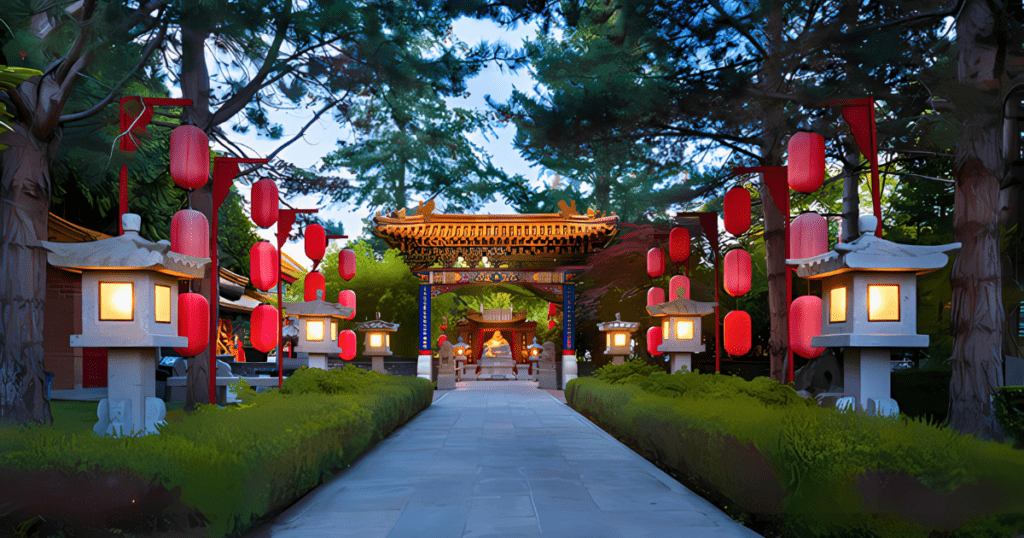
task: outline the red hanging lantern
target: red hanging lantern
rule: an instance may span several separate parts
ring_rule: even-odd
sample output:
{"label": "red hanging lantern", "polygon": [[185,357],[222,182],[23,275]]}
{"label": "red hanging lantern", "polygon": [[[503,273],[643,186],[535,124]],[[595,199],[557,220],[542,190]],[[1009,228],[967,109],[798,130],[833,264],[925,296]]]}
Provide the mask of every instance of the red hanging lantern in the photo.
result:
{"label": "red hanging lantern", "polygon": [[306,256],[313,261],[320,261],[324,256],[326,248],[326,234],[324,228],[317,224],[311,224],[306,227],[304,245]]}
{"label": "red hanging lantern", "polygon": [[751,259],[749,253],[742,249],[733,249],[726,254],[723,265],[723,284],[726,292],[735,297],[745,294],[751,289]]}
{"label": "red hanging lantern", "polygon": [[548,330],[551,330],[555,328],[557,324],[555,320],[551,319],[553,320],[549,320],[548,325]]}
{"label": "red hanging lantern", "polygon": [[550,303],[549,301],[548,308],[548,318],[555,318],[557,314],[557,305],[554,303]]}
{"label": "red hanging lantern", "polygon": [[690,282],[689,278],[683,275],[675,275],[670,280],[669,287],[668,300],[672,301],[682,297],[686,299],[690,299]]}
{"label": "red hanging lantern", "polygon": [[787,176],[789,187],[799,192],[808,193],[816,191],[823,183],[825,172],[825,142],[823,137],[819,134],[807,132],[798,132],[788,141]]}
{"label": "red hanging lantern", "polygon": [[663,351],[659,351],[658,348],[663,342],[662,330],[660,326],[649,327],[647,331],[647,350],[650,355],[655,356],[659,356],[663,354]]}
{"label": "red hanging lantern", "polygon": [[277,347],[279,320],[278,310],[272,306],[267,304],[261,304],[251,311],[250,324],[250,334],[249,338],[254,348],[263,353],[266,353]]}
{"label": "red hanging lantern", "polygon": [[669,245],[669,255],[671,260],[676,263],[680,263],[686,260],[690,254],[691,240],[689,232],[686,228],[681,227],[677,227],[670,230]]}
{"label": "red hanging lantern", "polygon": [[728,313],[723,320],[724,342],[724,348],[731,356],[742,356],[749,352],[751,348],[751,319],[747,312],[740,310],[736,310]]}
{"label": "red hanging lantern", "polygon": [[172,218],[170,234],[171,251],[184,255],[203,258],[208,258],[210,254],[209,236],[210,228],[208,221],[204,215],[198,211],[189,209],[177,211]]}
{"label": "red hanging lantern", "polygon": [[339,335],[340,356],[343,360],[350,361],[354,359],[356,355],[356,334],[351,330],[343,330]]}
{"label": "red hanging lantern", "polygon": [[790,259],[797,259],[809,258],[825,254],[828,250],[828,228],[826,218],[816,213],[804,213],[795,218],[791,223],[790,230]]}
{"label": "red hanging lantern", "polygon": [[350,320],[354,319],[356,310],[356,293],[352,290],[342,290],[338,296],[338,304],[343,307],[347,307],[352,309],[352,315],[343,319]]}
{"label": "red hanging lantern", "polygon": [[658,287],[652,287],[648,289],[647,298],[647,306],[651,306],[663,303],[665,302],[665,289]]}
{"label": "red hanging lantern", "polygon": [[796,298],[789,307],[789,344],[795,353],[809,359],[817,357],[824,351],[825,347],[815,347],[811,343],[813,337],[821,335],[822,329],[822,301],[820,297],[807,295]]}
{"label": "red hanging lantern", "polygon": [[278,261],[276,248],[269,241],[259,241],[253,245],[250,251],[250,280],[254,287],[262,291],[268,291],[277,285],[278,277]]}
{"label": "red hanging lantern", "polygon": [[170,139],[170,173],[176,185],[185,189],[193,190],[204,186],[208,179],[210,170],[209,138],[199,127],[185,125],[177,127],[172,131]]}
{"label": "red hanging lantern", "polygon": [[741,235],[749,229],[751,221],[751,197],[749,191],[742,187],[734,187],[727,192],[724,199],[723,217],[726,231],[735,236]]}
{"label": "red hanging lantern", "polygon": [[178,336],[188,337],[187,347],[175,347],[174,349],[180,356],[189,357],[197,355],[207,348],[209,337],[210,318],[209,303],[205,297],[196,293],[186,293],[178,295]]}
{"label": "red hanging lantern", "polygon": [[251,214],[253,222],[258,226],[262,228],[267,228],[272,226],[278,221],[279,213],[279,193],[275,182],[268,178],[264,178],[254,183],[251,192]]}
{"label": "red hanging lantern", "polygon": [[311,271],[304,277],[304,301],[313,301],[318,299],[317,295],[317,291],[321,291],[320,300],[325,300],[325,278],[323,274],[318,271]]}
{"label": "red hanging lantern", "polygon": [[665,261],[664,258],[664,254],[661,248],[656,247],[649,250],[647,254],[647,273],[652,278],[660,277],[664,272]]}
{"label": "red hanging lantern", "polygon": [[438,339],[438,344],[437,344],[439,348],[443,343],[447,341],[447,337],[445,334],[441,334]]}
{"label": "red hanging lantern", "polygon": [[350,249],[344,249],[339,252],[338,265],[339,274],[344,280],[349,281],[356,275],[356,255],[354,251]]}

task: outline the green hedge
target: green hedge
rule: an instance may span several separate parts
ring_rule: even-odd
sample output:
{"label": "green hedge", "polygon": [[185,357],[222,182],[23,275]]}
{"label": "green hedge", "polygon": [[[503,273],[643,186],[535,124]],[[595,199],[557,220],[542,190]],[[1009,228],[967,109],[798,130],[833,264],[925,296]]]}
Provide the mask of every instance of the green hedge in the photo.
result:
{"label": "green hedge", "polygon": [[[207,405],[188,415],[180,411],[168,412],[168,422],[159,435],[119,439],[95,436],[88,432],[71,434],[43,426],[0,429],[0,493],[0,504],[7,503],[5,512],[19,512],[19,503],[31,505],[31,495],[21,501],[14,494],[21,488],[32,490],[32,476],[67,480],[76,488],[86,482],[102,492],[104,479],[134,484],[140,499],[127,499],[119,506],[102,505],[108,513],[92,513],[91,523],[131,520],[133,505],[144,504],[144,509],[173,510],[175,504],[188,506],[192,518],[206,521],[208,536],[242,533],[253,520],[292,503],[432,403],[432,385],[423,379],[382,375],[350,367],[329,371],[300,369],[286,381],[282,389],[258,394],[246,387],[238,387],[242,404],[223,408]],[[60,505],[92,502],[55,495],[41,506],[27,506],[44,517],[62,518],[76,509]],[[154,507],[146,504],[153,498],[161,499]]]}
{"label": "green hedge", "polygon": [[943,536],[1012,536],[1024,529],[1024,454],[1004,444],[984,442],[915,419],[874,417],[808,405],[792,389],[762,378],[749,382],[728,376],[691,374],[651,374],[645,378],[632,372],[613,383],[593,378],[572,380],[565,390],[568,403],[646,457],[674,471],[724,505],[735,507],[755,520],[781,520],[783,536],[922,537],[944,532]]}
{"label": "green hedge", "polygon": [[997,389],[993,397],[993,406],[995,417],[1002,431],[1016,441],[1018,447],[1024,447],[1024,386],[1005,386]]}

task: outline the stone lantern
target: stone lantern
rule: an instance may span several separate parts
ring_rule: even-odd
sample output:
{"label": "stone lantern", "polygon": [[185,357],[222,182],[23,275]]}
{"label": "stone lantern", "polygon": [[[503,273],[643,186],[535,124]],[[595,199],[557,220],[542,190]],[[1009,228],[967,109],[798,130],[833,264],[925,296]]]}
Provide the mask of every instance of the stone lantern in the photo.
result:
{"label": "stone lantern", "polygon": [[639,328],[639,322],[625,322],[620,320],[620,313],[616,313],[616,320],[597,324],[599,330],[606,334],[606,354],[613,356],[613,364],[619,365],[623,364],[625,356],[631,353],[631,335]]}
{"label": "stone lantern", "polygon": [[674,373],[684,368],[687,372],[692,371],[692,354],[705,351],[705,347],[701,341],[702,330],[701,321],[702,316],[714,314],[717,303],[695,301],[682,297],[671,301],[647,307],[648,313],[660,319],[663,339],[662,344],[658,347],[659,351],[670,354],[670,373]]}
{"label": "stone lantern", "polygon": [[853,398],[857,407],[871,414],[894,415],[899,411],[890,391],[890,347],[928,347],[928,336],[916,334],[916,276],[940,269],[949,261],[946,252],[960,248],[960,243],[934,246],[902,245],[874,236],[877,220],[872,216],[861,216],[859,222],[860,230],[871,230],[849,243],[838,243],[833,251],[812,258],[787,260],[787,264],[796,265],[799,277],[822,280],[822,311],[821,334],[811,338],[812,345],[819,347],[845,347],[843,358],[844,396]]}
{"label": "stone lantern", "polygon": [[187,347],[189,338],[178,334],[178,302],[179,280],[201,278],[210,259],[188,256],[172,251],[169,241],[151,242],[139,236],[141,216],[127,213],[122,216],[123,235],[91,242],[73,243],[40,242],[49,251],[48,264],[82,273],[82,334],[70,336],[70,347],[108,347],[107,398],[100,401],[94,431],[99,435],[129,435],[158,433],[157,426],[163,423],[166,410],[163,400],[155,396],[156,363],[159,347]]}
{"label": "stone lantern", "polygon": [[532,373],[532,379],[536,382],[538,374],[538,364],[543,348],[540,344],[538,344],[536,336],[534,336],[532,344],[527,346],[528,355],[528,359],[531,363]]}
{"label": "stone lantern", "polygon": [[327,369],[327,354],[340,353],[338,341],[330,339],[332,335],[337,338],[336,334],[331,325],[351,315],[351,308],[342,306],[336,303],[324,302],[321,297],[316,300],[283,304],[287,314],[298,318],[298,331],[299,335],[297,349],[309,354],[308,367],[313,368]]}
{"label": "stone lantern", "polygon": [[356,324],[356,330],[362,332],[366,333],[364,344],[364,355],[371,357],[372,367],[373,370],[381,373],[385,373],[384,364],[384,357],[393,355],[390,349],[390,334],[396,332],[399,327],[399,323],[392,323],[380,320],[380,313],[377,311],[377,319]]}

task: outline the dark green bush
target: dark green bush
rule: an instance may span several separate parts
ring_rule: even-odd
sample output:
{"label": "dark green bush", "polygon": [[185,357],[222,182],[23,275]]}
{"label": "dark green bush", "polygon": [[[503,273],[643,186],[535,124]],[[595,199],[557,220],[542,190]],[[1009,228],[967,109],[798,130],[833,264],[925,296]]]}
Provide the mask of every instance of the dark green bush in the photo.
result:
{"label": "dark green bush", "polygon": [[644,377],[657,372],[665,373],[660,366],[649,364],[642,360],[638,359],[626,360],[623,365],[616,365],[609,363],[596,370],[592,376],[596,378],[611,383],[619,383],[633,375]]}
{"label": "dark green bush", "polygon": [[997,389],[993,396],[993,408],[995,416],[1002,431],[1016,441],[1018,447],[1024,446],[1024,386],[1005,386]]}

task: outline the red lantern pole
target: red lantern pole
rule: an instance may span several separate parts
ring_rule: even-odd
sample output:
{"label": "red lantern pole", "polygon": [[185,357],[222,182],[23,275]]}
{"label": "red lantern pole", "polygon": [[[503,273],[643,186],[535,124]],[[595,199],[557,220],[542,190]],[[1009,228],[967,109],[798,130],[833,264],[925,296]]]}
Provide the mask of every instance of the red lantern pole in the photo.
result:
{"label": "red lantern pole", "polygon": [[[136,146],[130,130],[134,132],[138,131],[145,132],[145,126],[149,124],[153,115],[151,110],[147,113],[147,107],[162,106],[193,106],[193,101],[189,99],[157,98],[131,96],[121,98],[119,104],[119,126],[121,135],[119,139],[119,149],[123,151],[135,151]],[[121,224],[121,216],[128,212],[127,183],[127,163],[121,166],[119,182],[119,235],[123,235],[123,228]],[[125,105],[130,102],[139,102],[143,108],[138,115],[133,115],[125,110]]]}
{"label": "red lantern pole", "polygon": [[282,298],[282,283],[283,279],[282,262],[282,247],[286,242],[291,229],[295,222],[296,215],[300,213],[307,214],[317,213],[319,209],[286,209],[280,210],[277,225],[278,267],[277,299],[278,307],[278,323],[277,360],[279,367],[279,389],[283,383],[283,363],[282,348],[284,312]]}

